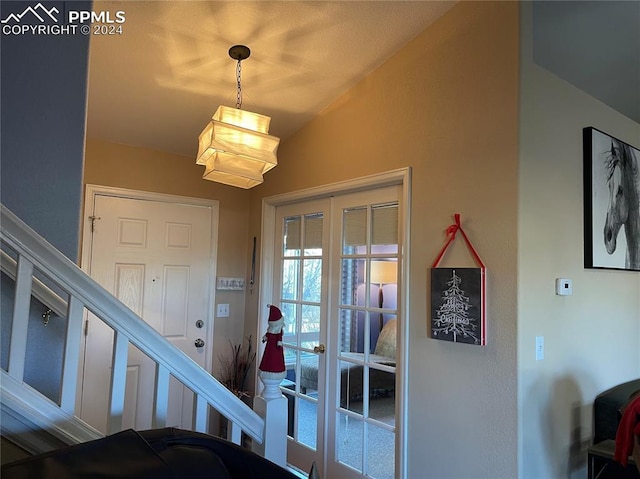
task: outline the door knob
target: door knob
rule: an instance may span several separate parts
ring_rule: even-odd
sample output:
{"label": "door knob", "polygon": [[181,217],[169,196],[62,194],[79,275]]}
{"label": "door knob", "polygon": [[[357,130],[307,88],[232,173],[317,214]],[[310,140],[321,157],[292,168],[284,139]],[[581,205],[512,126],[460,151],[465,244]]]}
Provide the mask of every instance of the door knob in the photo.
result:
{"label": "door knob", "polygon": [[324,354],[326,350],[326,348],[324,344],[320,344],[319,346],[315,346],[314,348],[314,352]]}
{"label": "door knob", "polygon": [[194,343],[196,348],[200,348],[204,346],[205,344],[204,340],[200,338],[197,338]]}

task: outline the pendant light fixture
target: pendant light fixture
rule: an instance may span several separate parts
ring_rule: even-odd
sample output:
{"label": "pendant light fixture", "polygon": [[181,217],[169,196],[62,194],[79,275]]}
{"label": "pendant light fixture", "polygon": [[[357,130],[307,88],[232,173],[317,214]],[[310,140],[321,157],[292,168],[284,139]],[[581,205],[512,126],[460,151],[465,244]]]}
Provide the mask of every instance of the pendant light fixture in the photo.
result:
{"label": "pendant light fixture", "polygon": [[250,56],[250,49],[242,44],[230,47],[229,56],[236,61],[237,93],[236,108],[219,106],[212,118],[199,136],[199,147],[196,164],[205,166],[204,179],[242,188],[248,189],[263,183],[263,174],[277,165],[276,154],[280,139],[269,135],[270,117],[241,109],[242,103],[241,74],[241,62]]}

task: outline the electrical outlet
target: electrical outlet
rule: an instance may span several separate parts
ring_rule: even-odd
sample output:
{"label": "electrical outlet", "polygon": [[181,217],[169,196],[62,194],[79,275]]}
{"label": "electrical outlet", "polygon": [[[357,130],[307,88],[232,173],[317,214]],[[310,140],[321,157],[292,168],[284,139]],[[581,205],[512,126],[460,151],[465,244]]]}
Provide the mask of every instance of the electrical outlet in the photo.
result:
{"label": "electrical outlet", "polygon": [[538,336],[536,337],[535,346],[535,355],[536,361],[539,361],[544,359],[544,337],[542,336]]}
{"label": "electrical outlet", "polygon": [[229,317],[230,313],[230,309],[229,304],[218,304],[217,307],[217,312],[216,316],[220,318],[224,318]]}

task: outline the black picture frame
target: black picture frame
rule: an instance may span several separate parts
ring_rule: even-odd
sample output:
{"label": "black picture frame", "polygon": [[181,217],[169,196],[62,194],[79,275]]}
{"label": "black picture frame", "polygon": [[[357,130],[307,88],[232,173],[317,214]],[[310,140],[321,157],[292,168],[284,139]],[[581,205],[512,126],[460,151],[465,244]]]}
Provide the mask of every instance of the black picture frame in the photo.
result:
{"label": "black picture frame", "polygon": [[484,283],[482,277],[485,273],[482,268],[431,268],[431,338],[439,340],[476,345],[486,346],[486,337],[484,311],[485,294],[483,290]]}
{"label": "black picture frame", "polygon": [[584,180],[584,268],[640,271],[640,176],[638,172],[640,156],[640,150],[633,146],[593,127],[585,127],[583,133]]}

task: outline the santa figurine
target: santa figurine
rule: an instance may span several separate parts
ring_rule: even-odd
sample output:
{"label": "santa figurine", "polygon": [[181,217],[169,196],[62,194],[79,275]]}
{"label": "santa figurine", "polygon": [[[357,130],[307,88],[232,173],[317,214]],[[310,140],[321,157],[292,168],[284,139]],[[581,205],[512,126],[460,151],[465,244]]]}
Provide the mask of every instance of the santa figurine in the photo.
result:
{"label": "santa figurine", "polygon": [[286,369],[284,359],[284,351],[282,342],[284,322],[283,316],[279,308],[273,305],[269,305],[270,311],[268,321],[268,328],[266,333],[261,340],[266,343],[263,356],[259,366],[259,376],[264,379],[284,379],[286,375]]}

